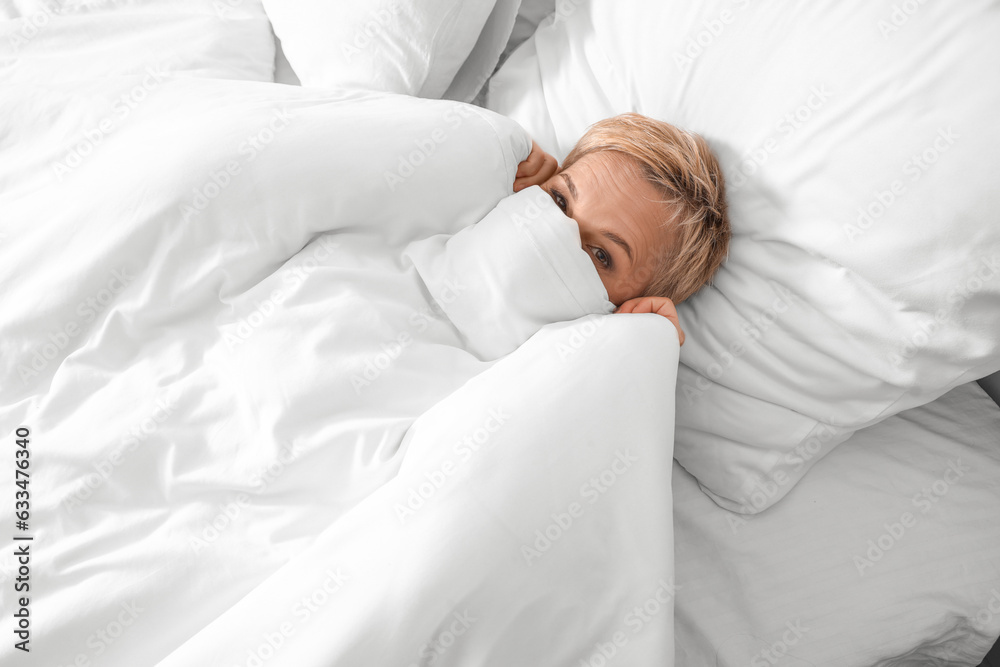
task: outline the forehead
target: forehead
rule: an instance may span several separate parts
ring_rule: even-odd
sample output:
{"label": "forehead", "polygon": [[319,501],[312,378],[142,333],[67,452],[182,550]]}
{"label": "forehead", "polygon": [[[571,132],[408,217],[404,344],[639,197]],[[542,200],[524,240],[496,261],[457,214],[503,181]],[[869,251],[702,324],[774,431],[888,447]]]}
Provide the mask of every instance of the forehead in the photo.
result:
{"label": "forehead", "polygon": [[664,224],[672,217],[672,207],[664,202],[662,193],[644,177],[638,163],[634,159],[622,154],[609,151],[586,154],[565,170],[577,191],[573,217],[581,224],[612,229],[629,235],[628,239],[643,247],[669,241],[673,234],[670,226]]}

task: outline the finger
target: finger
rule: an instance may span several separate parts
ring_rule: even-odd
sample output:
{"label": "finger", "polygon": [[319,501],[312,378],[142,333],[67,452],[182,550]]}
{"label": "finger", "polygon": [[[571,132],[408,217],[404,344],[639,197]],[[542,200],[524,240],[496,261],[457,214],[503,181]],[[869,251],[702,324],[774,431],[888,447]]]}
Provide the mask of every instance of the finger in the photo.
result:
{"label": "finger", "polygon": [[632,304],[630,312],[637,313],[651,313],[655,312],[655,300],[650,297],[638,297],[631,300]]}
{"label": "finger", "polygon": [[534,177],[523,177],[515,179],[513,189],[514,193],[533,185],[536,185]]}
{"label": "finger", "polygon": [[546,155],[533,140],[531,152],[528,157],[518,165],[516,176],[520,177],[533,175],[537,173],[544,160]]}
{"label": "finger", "polygon": [[664,316],[673,323],[677,331],[678,336],[679,346],[681,346],[684,344],[685,336],[684,332],[677,318],[672,316]]}
{"label": "finger", "polygon": [[684,344],[685,335],[679,321],[675,306],[670,299],[655,297],[638,297],[626,301],[615,309],[614,313],[653,313],[665,317],[674,325],[678,333],[679,346]]}
{"label": "finger", "polygon": [[535,176],[537,180],[537,184],[541,185],[558,173],[559,169],[558,161],[552,156],[544,153],[544,159]]}
{"label": "finger", "polygon": [[538,173],[538,169],[540,165],[540,160],[538,164],[532,164],[525,160],[524,162],[520,163],[515,174],[515,178],[524,178],[531,177]]}
{"label": "finger", "polygon": [[[544,171],[538,174],[516,178],[514,182],[514,191],[516,192],[527,187],[535,185],[541,186],[556,172],[556,168],[554,167],[549,171]],[[553,159],[553,164],[555,164],[554,157]]]}
{"label": "finger", "polygon": [[626,301],[621,304],[616,312],[623,313],[632,313],[637,312],[636,309],[641,303],[641,298],[634,298]]}
{"label": "finger", "polygon": [[664,297],[656,298],[655,308],[656,312],[664,316],[670,316],[677,317],[677,312],[674,303],[668,298]]}
{"label": "finger", "polygon": [[661,300],[656,309],[656,313],[670,320],[674,325],[678,333],[679,345],[683,345],[685,337],[683,330],[679,322],[679,318],[675,306],[671,300],[665,298]]}

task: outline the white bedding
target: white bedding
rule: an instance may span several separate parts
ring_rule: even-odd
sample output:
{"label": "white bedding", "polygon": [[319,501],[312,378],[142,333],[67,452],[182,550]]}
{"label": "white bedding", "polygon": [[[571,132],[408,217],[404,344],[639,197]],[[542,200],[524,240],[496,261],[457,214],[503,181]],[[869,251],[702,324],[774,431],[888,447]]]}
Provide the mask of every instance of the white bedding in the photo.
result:
{"label": "white bedding", "polygon": [[976,383],[968,383],[923,407],[912,409],[859,432],[821,461],[783,501],[759,516],[742,516],[719,508],[699,488],[695,479],[675,462],[673,480],[677,584],[677,665],[833,667],[937,667],[978,664],[1000,634],[1000,412]]}
{"label": "white bedding", "polygon": [[1000,206],[994,175],[1000,172],[1000,131],[993,110],[1000,105],[1000,4],[989,1],[957,4],[859,0],[818,0],[789,3],[752,3],[747,0],[705,0],[695,3],[648,0],[590,0],[562,3],[491,79],[488,108],[519,121],[543,148],[564,157],[590,122],[633,110],[702,134],[721,161],[733,233],[728,257],[711,284],[677,307],[689,339],[682,349],[675,457],[719,504],[749,515],[777,503],[818,461],[853,432],[1000,369],[1000,226],[995,215]]}
{"label": "white bedding", "polygon": [[[50,665],[657,665],[759,665],[974,665],[1000,632],[1000,529],[994,519],[1000,491],[998,411],[973,384],[860,432],[817,464],[780,504],[759,516],[737,516],[714,503],[672,458],[677,347],[673,326],[655,315],[614,316],[568,222],[536,188],[509,197],[513,170],[529,149],[528,136],[509,120],[449,103],[280,85],[297,83],[256,2],[84,2],[0,58],[0,437],[9,444],[18,425],[32,428],[32,654],[0,644],[0,663]],[[908,510],[919,520],[871,567],[856,561]],[[913,498],[938,483],[958,457],[968,469],[924,513]],[[0,549],[0,611],[10,620],[16,560]],[[40,15],[43,3],[2,0],[0,18]],[[26,26],[0,19],[7,40]],[[13,489],[13,471],[2,465],[0,487]]]}
{"label": "white bedding", "polygon": [[[696,665],[976,665],[1000,634],[1000,556],[997,409],[970,380],[997,369],[997,323],[997,286],[978,259],[998,253],[993,199],[997,136],[990,111],[1000,89],[988,73],[997,56],[998,3],[932,4],[815,2],[756,4],[745,2],[664,3],[653,0],[556,2],[555,14],[492,77],[486,107],[517,119],[542,147],[564,157],[590,122],[618,113],[636,110],[703,134],[723,162],[734,235],[729,259],[714,284],[678,308],[687,336],[679,372],[674,486],[677,571],[677,663]],[[853,245],[858,206],[887,204],[882,189],[903,171],[907,196]],[[936,161],[943,141],[937,130],[952,123],[976,136],[916,180],[913,173],[930,136],[937,142],[926,162]],[[872,399],[894,382],[867,381],[901,350],[911,362],[890,410]],[[892,301],[923,281],[928,289],[921,303]],[[937,401],[868,429],[894,413],[955,388]],[[850,286],[865,263],[870,271],[858,298]],[[758,302],[743,301],[756,283],[764,287]],[[856,333],[840,339],[837,328],[857,323]],[[879,290],[894,297],[881,303],[866,303]],[[870,418],[845,417],[860,405]],[[810,417],[832,424],[814,432]],[[802,445],[782,453],[782,438]],[[750,350],[768,350],[756,366]],[[768,396],[750,407],[745,397]],[[802,253],[805,238],[820,239]]]}
{"label": "white bedding", "polygon": [[[434,664],[503,665],[534,658],[555,664],[583,659],[607,643],[630,664],[668,665],[673,654],[670,468],[673,385],[678,349],[675,329],[655,315],[616,315],[570,220],[536,187],[510,196],[515,166],[528,153],[529,139],[515,123],[461,104],[383,94],[309,90],[266,83],[166,75],[119,119],[116,106],[143,82],[142,76],[5,85],[0,107],[5,142],[30,160],[0,164],[4,216],[0,279],[4,315],[0,323],[0,432],[9,443],[20,426],[31,430],[31,664],[247,664],[280,647],[281,665],[417,664],[438,651]],[[659,612],[636,626],[630,610],[647,603]],[[9,587],[17,565],[7,548],[2,569]],[[22,657],[11,641],[3,643],[0,663]],[[14,489],[14,468],[5,465],[0,484]],[[16,606],[4,587],[3,614],[10,619]]]}
{"label": "white bedding", "polygon": [[[591,339],[604,353],[582,356],[593,365],[565,364],[557,352],[600,320],[550,328],[417,418],[389,465],[399,473],[332,524],[307,551],[302,552],[162,662],[161,666],[247,664],[249,652],[260,652],[276,632],[287,636],[280,665],[448,665],[575,664],[610,642],[625,665],[672,665],[672,599],[669,466],[671,453],[645,424],[607,405],[605,388],[587,380],[594,371],[604,378],[634,376],[649,360],[626,354],[629,344],[653,344],[655,366],[665,369],[676,363],[676,352],[656,342],[663,332],[658,322],[629,323],[611,317]],[[300,602],[315,595],[332,569],[345,577],[343,586],[307,613]],[[629,386],[622,397],[649,411],[655,397]],[[525,384],[527,375],[551,378],[554,383],[581,388],[575,393],[553,392],[551,384]],[[657,613],[639,621],[632,608],[648,604]],[[670,413],[654,418],[661,433],[673,427]],[[492,431],[477,452],[475,431]]]}
{"label": "white bedding", "polygon": [[61,0],[0,0],[0,82],[68,82],[120,75],[145,75],[150,72],[182,72],[187,76],[264,81],[272,81],[275,51],[270,23],[259,1],[245,0],[171,0]]}

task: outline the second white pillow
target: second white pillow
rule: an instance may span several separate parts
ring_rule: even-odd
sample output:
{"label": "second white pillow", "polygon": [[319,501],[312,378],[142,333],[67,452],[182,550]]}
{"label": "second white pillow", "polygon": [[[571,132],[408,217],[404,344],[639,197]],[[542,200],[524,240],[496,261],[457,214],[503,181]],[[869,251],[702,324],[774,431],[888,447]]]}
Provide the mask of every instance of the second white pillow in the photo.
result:
{"label": "second white pillow", "polygon": [[[441,98],[475,47],[496,3],[492,0],[424,0],[419,3],[408,3],[397,0],[365,0],[333,3],[320,0],[263,0],[264,7],[289,61],[304,87],[339,87],[401,93],[430,98]],[[492,70],[496,59],[484,66]]]}

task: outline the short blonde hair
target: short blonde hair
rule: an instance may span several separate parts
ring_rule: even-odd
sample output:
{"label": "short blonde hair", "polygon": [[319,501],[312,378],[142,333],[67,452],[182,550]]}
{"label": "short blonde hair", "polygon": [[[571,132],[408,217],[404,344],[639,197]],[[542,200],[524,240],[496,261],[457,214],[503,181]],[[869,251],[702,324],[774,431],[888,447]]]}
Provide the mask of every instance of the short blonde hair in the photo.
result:
{"label": "short blonde hair", "polygon": [[651,281],[641,296],[664,296],[679,304],[711,280],[727,256],[731,232],[726,203],[724,178],[718,161],[703,138],[667,123],[635,113],[626,113],[594,123],[564,160],[563,168],[567,168],[587,154],[610,151],[630,158],[645,178],[664,195],[663,203],[671,205],[672,213],[662,224],[666,227],[675,224],[677,242],[665,253],[655,253],[655,265],[641,269],[651,274]]}

